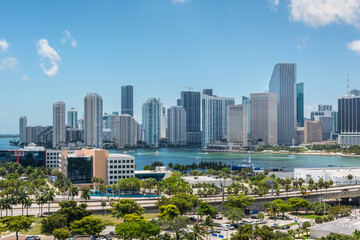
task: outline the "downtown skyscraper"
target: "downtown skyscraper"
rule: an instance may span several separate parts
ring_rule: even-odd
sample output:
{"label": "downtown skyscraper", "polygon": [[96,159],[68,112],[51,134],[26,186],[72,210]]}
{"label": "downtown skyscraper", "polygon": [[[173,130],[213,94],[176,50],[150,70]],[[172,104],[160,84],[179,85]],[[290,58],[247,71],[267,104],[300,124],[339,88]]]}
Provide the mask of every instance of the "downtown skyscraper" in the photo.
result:
{"label": "downtown skyscraper", "polygon": [[59,146],[65,142],[66,135],[65,114],[65,103],[63,102],[58,102],[54,104],[53,105],[53,131],[52,144],[53,148],[59,147]]}
{"label": "downtown skyscraper", "polygon": [[127,114],[133,116],[133,86],[129,85],[127,85],[121,87],[121,114]]}
{"label": "downtown skyscraper", "polygon": [[296,89],[297,79],[296,64],[288,63],[281,63],[276,65],[275,65],[269,85],[269,89],[270,93],[277,93],[277,100],[278,116],[277,120],[278,124],[278,145],[292,145],[296,138],[297,114],[297,93]]}
{"label": "downtown skyscraper", "polygon": [[20,137],[19,141],[20,145],[22,143],[26,143],[26,133],[27,121],[27,117],[25,116],[21,116],[19,119],[19,137]]}
{"label": "downtown skyscraper", "polygon": [[67,125],[72,128],[78,128],[78,125],[77,110],[76,110],[73,108],[71,108],[67,113]]}
{"label": "downtown skyscraper", "polygon": [[360,145],[360,96],[356,96],[352,94],[348,95],[343,97],[338,98],[338,123],[339,139],[338,137],[339,144],[348,145]]}
{"label": "downtown skyscraper", "polygon": [[297,83],[296,89],[297,93],[296,95],[297,111],[297,126],[300,127],[304,127],[304,84],[302,81],[301,83]]}
{"label": "downtown skyscraper", "polygon": [[179,102],[181,106],[185,109],[186,113],[186,140],[188,144],[201,144],[201,96],[200,92],[185,91],[181,91],[181,98]]}
{"label": "downtown skyscraper", "polygon": [[154,98],[150,98],[143,104],[142,109],[142,126],[144,130],[144,141],[151,147],[159,147],[160,139],[160,135],[163,109],[162,104],[159,99]]}
{"label": "downtown skyscraper", "polygon": [[185,109],[181,106],[173,106],[168,109],[167,110],[167,138],[168,144],[175,146],[187,145],[186,144],[186,113]]}
{"label": "downtown skyscraper", "polygon": [[86,95],[84,99],[84,138],[85,146],[90,147],[98,148],[102,148],[103,121],[103,101],[101,96],[95,93],[91,93]]}

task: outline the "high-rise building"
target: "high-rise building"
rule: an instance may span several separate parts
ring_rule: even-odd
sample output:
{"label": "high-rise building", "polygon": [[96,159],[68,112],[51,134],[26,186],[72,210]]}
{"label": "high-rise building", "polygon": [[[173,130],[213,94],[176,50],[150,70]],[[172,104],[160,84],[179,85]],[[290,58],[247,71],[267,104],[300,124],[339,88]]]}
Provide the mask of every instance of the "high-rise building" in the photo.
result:
{"label": "high-rise building", "polygon": [[181,91],[181,106],[183,106],[186,112],[186,128],[187,140],[186,140],[188,144],[201,144],[201,96],[200,92],[185,91]]}
{"label": "high-rise building", "polygon": [[166,138],[167,126],[167,118],[166,109],[164,106],[162,109],[161,116],[161,120],[160,137],[161,139],[165,139]]}
{"label": "high-rise building", "polygon": [[348,145],[360,145],[360,96],[350,95],[338,98],[338,126],[339,136],[338,140],[339,144]]}
{"label": "high-rise building", "polygon": [[335,140],[336,139],[338,138],[338,111],[333,111],[331,112],[332,120],[332,124],[331,139]]}
{"label": "high-rise building", "polygon": [[227,105],[234,105],[235,102],[233,98],[230,98],[211,96],[203,93],[202,98],[202,146],[206,148],[208,144],[214,142],[226,139],[227,132],[227,128],[226,124],[227,124],[226,118],[227,114]]}
{"label": "high-rise building", "polygon": [[127,114],[133,116],[133,86],[129,85],[125,86],[122,86],[121,89],[121,114]]}
{"label": "high-rise building", "polygon": [[118,147],[122,148],[127,147],[133,147],[137,145],[137,123],[135,119],[130,115],[126,114],[122,114],[120,115],[116,115],[115,118],[115,141]]}
{"label": "high-rise building", "polygon": [[186,113],[185,109],[181,106],[174,106],[167,109],[167,140],[168,144],[176,146],[186,145]]}
{"label": "high-rise building", "polygon": [[25,116],[21,116],[19,120],[19,137],[20,137],[19,141],[20,145],[22,143],[26,143],[26,133],[27,121],[27,117]]}
{"label": "high-rise building", "polygon": [[304,84],[302,81],[301,83],[297,83],[296,87],[297,95],[296,93],[297,111],[297,126],[300,127],[304,127]]}
{"label": "high-rise building", "polygon": [[160,139],[161,123],[162,111],[163,109],[162,104],[159,99],[154,98],[150,98],[143,104],[142,109],[142,126],[144,130],[144,141],[151,147],[159,147]]}
{"label": "high-rise building", "polygon": [[275,65],[269,85],[269,92],[277,94],[278,118],[277,117],[278,125],[278,144],[285,145],[290,145],[295,142],[297,121],[296,92],[297,77],[296,68],[296,64],[286,63],[282,63]]}
{"label": "high-rise building", "polygon": [[213,89],[203,89],[203,94],[205,94],[211,96],[213,95]]}
{"label": "high-rise building", "polygon": [[352,94],[356,96],[360,96],[360,90],[358,89],[352,89],[350,92],[350,94]]}
{"label": "high-rise building", "polygon": [[320,121],[310,121],[306,120],[304,123],[304,140],[305,144],[307,144],[317,142],[321,142],[322,140],[322,122]]}
{"label": "high-rise building", "polygon": [[77,110],[73,108],[71,108],[67,113],[67,125],[72,128],[78,128],[78,125]]}
{"label": "high-rise building", "polygon": [[240,105],[228,105],[227,108],[227,139],[228,143],[238,144],[241,148],[242,147],[248,146],[248,126],[247,122],[248,120],[248,116],[247,105],[242,105],[238,104]]}
{"label": "high-rise building", "polygon": [[242,105],[246,105],[247,107],[247,117],[248,117],[247,121],[247,125],[248,139],[251,139],[251,122],[250,118],[251,114],[251,102],[249,97],[243,96],[242,97]]}
{"label": "high-rise building", "polygon": [[65,103],[63,102],[58,102],[54,104],[53,105],[53,133],[52,144],[53,148],[58,147],[65,142],[66,134],[65,115]]}
{"label": "high-rise building", "polygon": [[84,119],[82,118],[83,119],[79,119],[77,124],[78,128],[78,129],[83,130],[84,130]]}
{"label": "high-rise building", "polygon": [[84,142],[86,147],[102,148],[103,121],[103,101],[100,95],[95,93],[91,93],[86,95],[84,99]]}
{"label": "high-rise building", "polygon": [[[40,143],[38,134],[45,130],[49,128],[44,126],[37,125],[35,126],[27,126],[26,129],[26,141],[24,143],[28,144],[31,143]],[[51,130],[51,134],[52,136],[52,132]],[[51,139],[53,138],[51,137],[50,137]]]}
{"label": "high-rise building", "polygon": [[277,98],[276,93],[255,93],[250,95],[251,107],[251,139],[254,141],[262,142],[265,144],[275,145],[278,144],[278,124],[277,119],[278,115],[277,110]]}
{"label": "high-rise building", "polygon": [[110,133],[111,137],[110,138],[115,136],[115,125],[116,117],[118,116],[118,112],[112,112],[114,113],[110,114],[105,113],[103,117],[104,128],[106,129],[110,129]]}
{"label": "high-rise building", "polygon": [[318,107],[318,111],[332,111],[332,105],[326,104],[327,105],[323,104],[319,104]]}

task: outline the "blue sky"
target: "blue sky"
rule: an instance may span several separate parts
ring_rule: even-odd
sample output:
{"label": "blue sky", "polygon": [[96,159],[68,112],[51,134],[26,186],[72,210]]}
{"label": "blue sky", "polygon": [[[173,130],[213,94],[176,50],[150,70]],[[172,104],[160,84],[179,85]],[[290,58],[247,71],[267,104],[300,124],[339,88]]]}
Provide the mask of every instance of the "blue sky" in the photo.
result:
{"label": "blue sky", "polygon": [[298,67],[298,82],[305,82],[305,102],[307,112],[317,104],[336,104],[338,96],[346,94],[346,77],[350,72],[350,88],[360,88],[360,0],[209,0],[140,0],[106,1],[29,1],[3,0],[0,9],[0,133],[18,133],[18,116],[27,115],[29,125],[52,125],[52,104],[58,101],[65,101],[67,110],[73,107],[83,111],[83,99],[86,93],[97,92],[104,98],[104,112],[120,111],[120,95],[121,85],[129,84],[134,85],[135,116],[141,121],[141,105],[149,97],[159,97],[166,107],[176,105],[176,100],[188,85],[199,91],[205,88],[213,88],[216,95],[236,98],[236,103],[241,103],[241,96],[267,90],[274,64],[281,62],[295,62]]}

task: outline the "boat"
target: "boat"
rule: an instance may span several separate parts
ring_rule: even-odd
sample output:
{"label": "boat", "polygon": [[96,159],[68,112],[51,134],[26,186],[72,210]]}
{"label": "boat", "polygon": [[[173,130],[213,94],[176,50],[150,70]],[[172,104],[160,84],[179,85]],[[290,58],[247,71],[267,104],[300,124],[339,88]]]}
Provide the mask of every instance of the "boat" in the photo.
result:
{"label": "boat", "polygon": [[122,152],[125,154],[127,154],[127,151]]}
{"label": "boat", "polygon": [[251,152],[249,152],[249,156],[248,159],[244,159],[242,163],[242,164],[237,165],[233,165],[231,169],[234,170],[240,170],[244,168],[248,168],[253,170],[257,170],[261,168],[255,167],[256,166],[252,163],[251,156]]}
{"label": "boat", "polygon": [[159,151],[156,151],[155,154],[157,156],[159,156],[160,152],[159,154]]}
{"label": "boat", "polygon": [[9,141],[10,146],[18,146],[19,143],[20,142],[15,139]]}
{"label": "boat", "polygon": [[291,155],[288,156],[288,159],[295,159],[296,157],[296,156],[291,154]]}
{"label": "boat", "polygon": [[329,167],[335,167],[335,166],[331,164],[329,165],[327,166]]}

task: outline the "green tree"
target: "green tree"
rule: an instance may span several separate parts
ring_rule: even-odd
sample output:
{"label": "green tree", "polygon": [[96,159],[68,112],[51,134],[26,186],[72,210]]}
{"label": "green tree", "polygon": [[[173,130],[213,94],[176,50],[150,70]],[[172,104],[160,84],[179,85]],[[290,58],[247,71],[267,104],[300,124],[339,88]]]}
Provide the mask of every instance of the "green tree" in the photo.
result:
{"label": "green tree", "polygon": [[39,215],[42,216],[42,208],[45,203],[46,203],[46,199],[44,194],[40,194],[42,195],[38,195],[37,200],[36,198],[36,202],[39,206]]}
{"label": "green tree", "polygon": [[78,190],[77,186],[70,186],[69,191],[70,196],[71,195],[73,201],[74,199],[75,198],[73,197],[78,196],[79,192],[79,188]]}
{"label": "green tree", "polygon": [[71,234],[69,230],[65,228],[58,228],[53,231],[53,234],[54,238],[60,240],[64,240],[72,236],[71,235]]}
{"label": "green tree", "polygon": [[156,236],[160,234],[161,230],[162,229],[158,226],[147,221],[141,221],[139,222],[127,222],[120,224],[116,226],[115,231],[117,238],[120,238],[126,240],[130,240],[134,238],[138,238],[142,240],[149,239]]}
{"label": "green tree", "polygon": [[265,225],[261,227],[258,226],[260,225],[254,225],[255,230],[253,232],[253,225],[247,224],[243,225],[245,226],[240,226],[235,234],[232,235],[231,240],[247,240],[251,238],[252,238],[252,233],[254,233],[254,236],[257,236],[264,240],[271,240],[275,239],[274,230],[270,227]]}
{"label": "green tree", "polygon": [[167,205],[164,205],[159,207],[159,217],[161,218],[168,219],[172,219],[180,214],[180,213],[178,209],[175,205],[171,204]]}
{"label": "green tree", "polygon": [[29,217],[21,216],[12,216],[10,217],[6,217],[0,221],[5,227],[5,229],[11,232],[15,232],[16,234],[16,240],[18,240],[18,233],[22,231],[26,231],[30,229],[33,222],[34,221],[28,218]]}
{"label": "green tree", "polygon": [[48,204],[48,215],[50,215],[50,206],[51,202],[53,202],[55,198],[55,190],[56,189],[52,188],[50,189],[46,192],[44,196],[46,201]]}
{"label": "green tree", "polygon": [[66,216],[58,214],[59,213],[54,213],[41,221],[41,233],[47,235],[52,235],[54,230],[59,228],[63,228],[66,226],[66,222],[67,222]]}
{"label": "green tree", "polygon": [[81,198],[85,200],[85,204],[87,201],[88,199],[89,201],[91,197],[90,196],[90,189],[86,187],[83,189],[82,188],[81,197]]}
{"label": "green tree", "polygon": [[181,229],[186,228],[189,222],[189,218],[184,216],[177,216],[168,223],[168,229],[171,230],[179,231]]}
{"label": "green tree", "polygon": [[217,208],[211,206],[209,202],[205,202],[201,201],[199,205],[198,212],[198,213],[200,216],[202,220],[202,217],[206,215],[208,216],[212,216],[218,213]]}
{"label": "green tree", "polygon": [[71,223],[70,227],[73,232],[83,235],[96,235],[100,233],[105,227],[104,223],[99,219],[91,216],[86,216],[88,217],[85,217],[80,220],[75,221]]}
{"label": "green tree", "polygon": [[92,211],[88,210],[86,210],[87,206],[86,204],[81,204],[79,205],[78,206],[76,201],[69,201],[65,202],[59,202],[60,208],[56,213],[62,215],[66,217],[66,226],[70,226],[70,223],[81,219],[84,217],[92,215]]}
{"label": "green tree", "polygon": [[144,207],[143,209],[135,200],[131,199],[121,199],[116,203],[112,205],[112,209],[111,210],[113,214],[114,215],[118,218],[121,218],[125,216],[123,215],[135,213],[139,215],[142,215],[144,211]]}
{"label": "green tree", "polygon": [[238,208],[232,208],[223,212],[224,216],[233,223],[236,222],[241,221],[245,215],[242,209]]}
{"label": "green tree", "polygon": [[297,212],[299,212],[297,211],[304,208],[308,208],[310,205],[310,204],[307,200],[297,197],[292,197],[294,198],[289,198],[287,201],[287,203],[291,205],[293,210],[295,210]]}
{"label": "green tree", "polygon": [[351,206],[346,206],[342,205],[340,206],[336,206],[332,207],[329,211],[330,214],[337,218],[340,218],[348,216],[351,214],[352,208]]}
{"label": "green tree", "polygon": [[181,194],[177,194],[170,198],[170,203],[174,205],[178,208],[181,215],[182,215],[193,208],[195,206],[196,206],[197,197],[194,195],[190,194],[180,193]]}
{"label": "green tree", "polygon": [[260,212],[257,214],[257,219],[262,220],[266,217],[265,216],[264,213]]}
{"label": "green tree", "polygon": [[228,203],[225,205],[229,208],[239,208],[244,210],[248,207],[254,202],[254,198],[250,196],[246,196],[243,194],[238,195],[240,196],[228,196]]}
{"label": "green tree", "polygon": [[216,226],[217,226],[214,221],[211,217],[212,216],[207,216],[205,219],[204,223],[203,224],[208,231],[211,230]]}
{"label": "green tree", "polygon": [[306,221],[304,223],[303,221],[302,227],[306,233],[307,236],[308,234],[308,230],[310,229],[307,229],[311,226],[310,222]]}
{"label": "green tree", "polygon": [[193,239],[197,240],[195,239],[202,239],[202,238],[205,234],[206,233],[201,226],[197,223],[194,224],[196,225],[194,225],[192,230],[193,230],[192,234],[191,234],[193,238]]}
{"label": "green tree", "polygon": [[124,217],[124,222],[137,222],[145,220],[144,216],[136,214],[137,213],[133,213],[131,214],[126,214]]}

